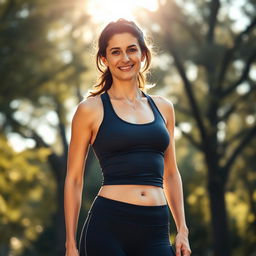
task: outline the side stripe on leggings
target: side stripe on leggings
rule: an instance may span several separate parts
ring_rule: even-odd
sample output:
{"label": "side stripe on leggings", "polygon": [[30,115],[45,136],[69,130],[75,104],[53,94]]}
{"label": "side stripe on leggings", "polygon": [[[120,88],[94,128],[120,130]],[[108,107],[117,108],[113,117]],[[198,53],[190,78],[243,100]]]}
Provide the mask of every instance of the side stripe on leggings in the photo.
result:
{"label": "side stripe on leggings", "polygon": [[81,230],[79,244],[79,255],[82,255],[81,250],[82,252],[82,244],[83,240],[82,239],[84,236],[84,230],[87,226],[89,217],[91,213],[89,210],[87,217],[84,222],[83,226]]}
{"label": "side stripe on leggings", "polygon": [[91,217],[91,212],[90,215],[88,219],[88,222],[86,227],[85,236],[84,241],[85,239],[85,256],[89,255],[87,253],[86,245],[88,245],[86,243],[87,233],[89,225],[89,224]]}

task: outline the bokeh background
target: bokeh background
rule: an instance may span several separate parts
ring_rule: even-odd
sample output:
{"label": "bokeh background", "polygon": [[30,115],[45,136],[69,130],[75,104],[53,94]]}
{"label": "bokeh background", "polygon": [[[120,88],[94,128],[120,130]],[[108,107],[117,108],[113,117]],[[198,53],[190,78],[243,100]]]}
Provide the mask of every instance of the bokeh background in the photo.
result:
{"label": "bokeh background", "polygon": [[[65,255],[65,233],[63,195],[68,147],[70,136],[70,123],[77,105],[97,81],[98,74],[95,63],[95,50],[99,33],[108,22],[122,17],[136,21],[151,41],[155,53],[147,84],[156,84],[146,93],[162,95],[173,102],[176,116],[175,138],[177,161],[183,182],[185,210],[191,248],[194,256],[256,256],[256,124],[256,0],[250,0],[151,0],[146,1],[54,0],[0,0],[0,255],[48,256]],[[100,167],[91,148],[85,166],[83,199],[77,231],[78,239],[89,208],[101,185],[102,177]],[[170,225],[170,241],[174,243],[176,228],[172,218]]]}

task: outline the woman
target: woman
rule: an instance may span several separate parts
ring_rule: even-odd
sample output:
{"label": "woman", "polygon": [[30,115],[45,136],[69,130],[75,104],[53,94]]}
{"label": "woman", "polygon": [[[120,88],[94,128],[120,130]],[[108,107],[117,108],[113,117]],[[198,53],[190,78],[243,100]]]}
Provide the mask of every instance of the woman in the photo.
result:
{"label": "woman", "polygon": [[[68,158],[68,168],[65,184],[65,190],[66,256],[138,256],[169,256],[180,255],[189,256],[191,252],[188,239],[188,229],[186,225],[183,202],[182,182],[175,159],[174,130],[175,119],[173,106],[171,102],[163,97],[157,96],[150,96],[144,92],[145,86],[145,77],[143,73],[150,67],[151,53],[145,42],[143,33],[135,23],[120,18],[118,21],[109,23],[102,32],[99,39],[99,47],[97,55],[97,67],[102,73],[98,91],[94,92],[78,105],[77,109],[72,121],[72,132]],[[101,187],[91,206],[84,224],[79,241],[79,253],[76,247],[76,231],[82,195],[84,162],[88,152],[89,143],[92,146],[102,168],[104,179]],[[174,218],[177,229],[177,235],[175,239],[175,253],[169,239],[169,219],[168,204]],[[141,73],[141,64],[145,60],[144,68]]]}

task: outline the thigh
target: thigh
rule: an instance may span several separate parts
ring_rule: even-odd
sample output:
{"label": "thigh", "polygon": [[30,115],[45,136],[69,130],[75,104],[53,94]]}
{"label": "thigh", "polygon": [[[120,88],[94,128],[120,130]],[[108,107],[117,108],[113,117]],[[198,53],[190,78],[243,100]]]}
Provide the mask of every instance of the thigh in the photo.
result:
{"label": "thigh", "polygon": [[140,228],[136,233],[138,234],[137,241],[131,255],[134,256],[175,256],[175,253],[169,238],[169,229],[168,225],[164,225],[160,226],[154,226],[140,227]]}
{"label": "thigh", "polygon": [[79,253],[80,256],[126,256],[126,255],[117,236],[109,226],[108,220],[103,218],[100,219],[94,216],[92,212],[89,212],[83,227],[80,238]]}
{"label": "thigh", "polygon": [[175,253],[173,247],[172,249],[172,245],[162,244],[164,245],[152,246],[145,246],[144,250],[140,251],[141,252],[137,255],[144,256],[175,256]]}

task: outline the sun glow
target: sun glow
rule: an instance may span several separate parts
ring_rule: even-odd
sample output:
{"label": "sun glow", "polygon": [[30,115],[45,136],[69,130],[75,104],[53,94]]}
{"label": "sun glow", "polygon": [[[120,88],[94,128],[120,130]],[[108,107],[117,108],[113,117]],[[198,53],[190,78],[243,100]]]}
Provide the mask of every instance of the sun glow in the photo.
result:
{"label": "sun glow", "polygon": [[142,7],[151,11],[156,11],[158,8],[158,0],[129,0],[125,1],[117,0],[91,0],[88,2],[87,9],[88,12],[92,17],[93,22],[98,23],[103,23],[112,21],[116,21],[119,18],[123,18],[131,20],[136,20],[136,16],[140,15],[137,13],[138,9]]}

